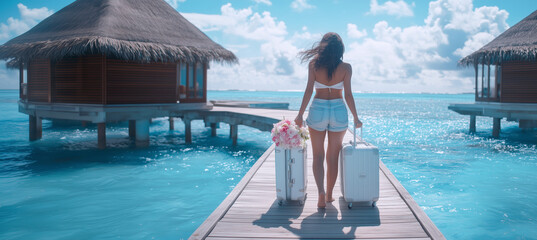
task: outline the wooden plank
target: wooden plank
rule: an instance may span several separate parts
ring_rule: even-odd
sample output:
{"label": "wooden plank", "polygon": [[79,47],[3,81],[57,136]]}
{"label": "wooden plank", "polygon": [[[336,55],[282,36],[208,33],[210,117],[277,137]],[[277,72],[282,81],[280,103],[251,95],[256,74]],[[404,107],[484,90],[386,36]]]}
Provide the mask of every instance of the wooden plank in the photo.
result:
{"label": "wooden plank", "polygon": [[501,95],[501,102],[516,103],[537,103],[537,63],[533,62],[507,62],[502,64]]}
{"label": "wooden plank", "polygon": [[177,67],[175,63],[137,63],[120,60],[110,59],[106,59],[106,65],[107,103],[109,104],[166,103],[176,103],[176,95]]}
{"label": "wooden plank", "polygon": [[206,238],[208,234],[212,231],[216,224],[226,213],[232,205],[248,183],[251,178],[252,178],[263,163],[274,150],[276,145],[272,144],[265,152],[245,175],[228,196],[224,200],[190,237],[189,239],[202,239]]}
{"label": "wooden plank", "polygon": [[370,226],[372,225],[348,224],[344,223],[328,224],[324,223],[320,224],[310,224],[306,219],[300,224],[296,224],[287,222],[276,224],[238,224],[226,222],[219,222],[211,233],[211,236],[218,237],[224,237],[228,236],[239,237],[268,237],[281,238],[279,237],[290,238],[296,237],[305,238],[329,238],[333,239],[337,238],[341,239],[380,238],[394,238],[403,236],[405,237],[424,238],[428,237],[418,222],[408,223],[386,223]]}
{"label": "wooden plank", "polygon": [[30,61],[27,67],[27,97],[28,101],[41,102],[50,102],[50,65],[50,61],[47,59],[35,59]]}
{"label": "wooden plank", "polygon": [[[248,181],[241,180],[240,192],[234,189],[235,194],[231,200],[227,200],[229,205],[221,204],[217,216],[210,216],[206,222],[201,225],[191,239],[203,239],[205,235],[209,239],[227,238],[235,239],[275,238],[279,239],[334,238],[357,238],[364,239],[371,238],[406,239],[410,238],[429,239],[429,234],[418,219],[420,213],[410,208],[407,200],[403,199],[399,190],[392,184],[392,180],[380,168],[380,197],[376,208],[356,206],[349,210],[345,201],[340,196],[335,202],[327,204],[326,209],[319,211],[316,206],[316,190],[312,172],[308,170],[308,197],[303,206],[291,203],[280,206],[276,202],[274,171],[275,164],[274,160],[275,156],[274,152],[265,152],[262,163],[258,160],[254,175],[248,176]],[[243,117],[240,115],[263,117],[280,116],[293,119],[296,112],[267,109],[244,109],[220,107],[214,107],[216,111],[228,116]],[[311,146],[308,146],[308,160],[310,166],[312,161]],[[334,189],[336,197],[340,191],[339,182]],[[343,139],[347,142],[350,138],[350,133]]]}
{"label": "wooden plank", "polygon": [[[208,237],[207,240],[246,240],[244,239],[253,240],[261,240],[274,239],[276,238],[270,238],[260,237],[254,238],[250,237],[246,238],[234,237]],[[402,240],[400,239],[409,240],[428,240],[431,238],[361,238],[361,240]],[[275,239],[281,240],[292,240],[296,239],[307,240],[319,240],[319,238],[297,238],[299,237],[291,238],[278,238]]]}
{"label": "wooden plank", "polygon": [[52,64],[53,88],[52,102],[59,103],[76,103],[99,104],[103,104],[103,93],[106,92],[103,88],[104,81],[103,76],[103,63],[101,54],[92,56],[66,58],[56,61]]}

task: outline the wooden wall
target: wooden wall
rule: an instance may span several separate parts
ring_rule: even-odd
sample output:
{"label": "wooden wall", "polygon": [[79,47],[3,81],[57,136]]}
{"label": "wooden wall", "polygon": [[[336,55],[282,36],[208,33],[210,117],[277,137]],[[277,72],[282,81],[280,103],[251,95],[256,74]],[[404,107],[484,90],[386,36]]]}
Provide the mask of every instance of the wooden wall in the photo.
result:
{"label": "wooden wall", "polygon": [[107,59],[106,70],[106,81],[107,85],[106,94],[107,104],[130,104],[153,103],[176,103],[177,64],[173,63],[157,63],[145,64],[122,61],[122,60]]}
{"label": "wooden wall", "polygon": [[[141,104],[164,103],[177,103],[177,91],[178,72],[176,63],[157,63],[145,64],[113,59],[107,59],[103,55],[67,58],[58,61],[36,60],[28,64],[28,101],[67,103],[102,104]],[[187,99],[191,102],[205,101],[205,99]],[[202,87],[206,90],[206,78]]]}
{"label": "wooden wall", "polygon": [[75,58],[68,58],[57,61],[52,65],[52,90],[52,101],[60,103],[76,103],[99,104],[103,104],[102,81],[104,57],[99,55],[100,56],[90,56]]}
{"label": "wooden wall", "polygon": [[537,103],[537,62],[508,62],[502,64],[501,102],[512,103]]}
{"label": "wooden wall", "polygon": [[27,77],[27,97],[28,101],[41,102],[50,102],[51,92],[51,80],[51,71],[50,73],[51,65],[49,59],[37,59],[31,61],[28,65],[27,72],[28,76]]}

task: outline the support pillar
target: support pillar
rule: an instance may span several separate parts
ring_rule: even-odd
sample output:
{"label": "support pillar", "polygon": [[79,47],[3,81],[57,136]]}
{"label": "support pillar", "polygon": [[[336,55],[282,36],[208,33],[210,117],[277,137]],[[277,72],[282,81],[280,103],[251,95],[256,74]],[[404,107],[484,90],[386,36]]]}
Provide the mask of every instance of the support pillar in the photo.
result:
{"label": "support pillar", "polygon": [[232,142],[233,146],[236,146],[237,145],[238,131],[238,125],[234,124],[232,125],[230,125],[230,138],[232,138]]}
{"label": "support pillar", "polygon": [[105,149],[106,147],[106,123],[98,123],[98,148],[101,149]]}
{"label": "support pillar", "polygon": [[204,123],[205,127],[210,127],[211,125],[210,126],[211,123],[204,119]]}
{"label": "support pillar", "polygon": [[87,127],[88,123],[87,121],[81,121],[81,126],[85,128]]}
{"label": "support pillar", "polygon": [[475,133],[476,131],[476,117],[475,115],[471,115],[470,117],[470,121],[469,132],[471,133]]}
{"label": "support pillar", "polygon": [[211,131],[211,136],[214,137],[217,135],[216,128],[217,130],[217,123],[210,123]]}
{"label": "support pillar", "polygon": [[128,123],[129,121],[128,128],[129,132],[129,136],[132,140],[133,139],[136,137],[136,121],[134,120],[129,120]]}
{"label": "support pillar", "polygon": [[501,130],[501,118],[493,118],[493,130],[492,135],[494,138],[498,138]]}
{"label": "support pillar", "polygon": [[524,130],[530,129],[537,128],[537,120],[528,120],[520,119],[519,122],[519,129],[520,127],[523,131]]}
{"label": "support pillar", "polygon": [[191,122],[193,120],[189,119],[183,119],[185,126],[185,143],[189,144],[192,143],[192,139]]}
{"label": "support pillar", "polygon": [[169,117],[169,130],[174,130],[174,118],[173,117]]}
{"label": "support pillar", "polygon": [[149,131],[150,121],[151,120],[148,119],[144,120],[136,120],[135,124],[136,138],[136,146],[139,147],[144,147],[149,146]]}
{"label": "support pillar", "polygon": [[30,141],[34,141],[42,138],[42,119],[36,116],[29,115],[29,139]]}

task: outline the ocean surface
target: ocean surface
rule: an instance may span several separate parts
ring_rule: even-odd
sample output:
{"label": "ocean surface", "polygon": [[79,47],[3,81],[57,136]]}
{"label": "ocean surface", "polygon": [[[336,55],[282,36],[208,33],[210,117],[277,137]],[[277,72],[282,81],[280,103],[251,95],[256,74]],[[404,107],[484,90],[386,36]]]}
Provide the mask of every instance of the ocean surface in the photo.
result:
{"label": "ocean surface", "polygon": [[[151,125],[151,140],[149,148],[135,148],[129,139],[126,123],[109,124],[107,130],[107,150],[97,150],[95,125],[57,126],[45,120],[43,124],[43,140],[28,142],[28,117],[17,110],[18,90],[0,90],[0,224],[0,239],[98,239],[111,238],[134,239],[186,239],[222,201],[254,163],[271,144],[269,134],[240,125],[238,146],[233,147],[228,136],[230,126],[221,124],[217,137],[210,137],[210,130],[200,121],[193,121],[193,144],[184,144],[184,125],[177,119],[175,131],[168,131],[167,119],[155,119]],[[468,134],[469,117],[460,115],[446,109],[449,103],[470,103],[474,101],[473,94],[391,94],[357,93],[355,97],[359,114],[364,124],[364,139],[379,147],[381,159],[409,192],[448,239],[537,239],[537,163],[537,131],[521,131],[514,122],[502,121],[502,132],[499,139],[491,139],[492,119],[477,117],[477,134]],[[298,110],[303,93],[296,92],[208,91],[208,100],[248,100],[290,102],[290,109]]]}

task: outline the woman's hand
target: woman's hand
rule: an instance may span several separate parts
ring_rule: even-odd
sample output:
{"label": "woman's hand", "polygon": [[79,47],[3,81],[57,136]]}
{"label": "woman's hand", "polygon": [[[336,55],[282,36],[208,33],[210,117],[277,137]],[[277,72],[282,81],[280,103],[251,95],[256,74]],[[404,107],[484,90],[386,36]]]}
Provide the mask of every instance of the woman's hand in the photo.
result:
{"label": "woman's hand", "polygon": [[295,119],[296,120],[294,120],[296,124],[300,127],[302,127],[303,123],[303,119],[302,115],[298,115]]}
{"label": "woman's hand", "polygon": [[362,127],[363,124],[362,123],[358,118],[355,118],[354,124],[355,126],[355,128],[359,128]]}

